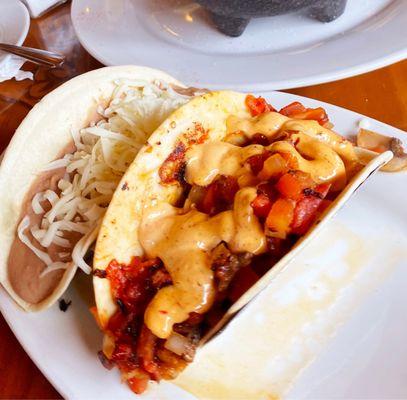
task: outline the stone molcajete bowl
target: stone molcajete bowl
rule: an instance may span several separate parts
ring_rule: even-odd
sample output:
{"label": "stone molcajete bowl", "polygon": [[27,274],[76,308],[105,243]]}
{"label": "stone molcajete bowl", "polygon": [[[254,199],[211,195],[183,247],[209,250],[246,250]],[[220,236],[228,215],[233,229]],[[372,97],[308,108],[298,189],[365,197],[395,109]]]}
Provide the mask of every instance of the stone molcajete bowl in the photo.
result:
{"label": "stone molcajete bowl", "polygon": [[347,0],[195,0],[200,4],[207,9],[212,15],[213,20],[219,30],[229,36],[236,37],[241,35],[244,31],[251,18],[271,16],[302,10],[310,16],[324,22],[331,22],[340,16],[344,11]]}

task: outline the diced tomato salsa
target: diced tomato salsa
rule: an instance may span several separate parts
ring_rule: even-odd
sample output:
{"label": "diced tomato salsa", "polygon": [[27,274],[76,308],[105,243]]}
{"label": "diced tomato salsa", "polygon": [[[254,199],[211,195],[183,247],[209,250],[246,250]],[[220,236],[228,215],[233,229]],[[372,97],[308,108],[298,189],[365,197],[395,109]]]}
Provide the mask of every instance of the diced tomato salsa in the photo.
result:
{"label": "diced tomato salsa", "polygon": [[[149,380],[160,380],[161,376],[167,374],[173,367],[158,357],[160,351],[165,353],[164,343],[151,332],[144,323],[144,312],[148,304],[159,289],[172,283],[170,276],[159,259],[145,260],[135,256],[129,264],[121,264],[113,260],[106,269],[106,278],[110,280],[112,294],[118,306],[117,312],[110,318],[106,331],[115,338],[115,346],[109,360],[119,367],[124,377],[129,376],[127,381],[131,389],[137,393],[142,393],[146,388]],[[186,364],[181,358],[178,363],[181,370]],[[179,357],[174,354],[172,357]]]}
{"label": "diced tomato salsa", "polygon": [[[326,112],[322,107],[314,108],[307,108],[299,102],[296,101],[282,108],[277,112],[288,117],[296,119],[309,120],[313,120],[317,121],[320,125],[324,125],[330,121]],[[256,97],[252,95],[248,95],[246,98],[246,104],[252,116],[257,116],[267,112],[273,111],[277,111],[274,107],[269,104],[264,98],[260,97]]]}
{"label": "diced tomato salsa", "polygon": [[[270,230],[271,234],[284,239],[288,234],[304,235],[321,212],[320,206],[328,193],[331,185],[327,184],[323,185],[317,185],[312,179],[310,175],[301,171],[289,169],[288,163],[284,160],[285,164],[281,163],[279,168],[272,168],[273,173],[265,174],[263,168],[258,175],[261,177],[268,176],[273,182],[263,183],[258,186],[258,195],[251,204],[253,208],[255,215],[260,218],[265,218],[265,225]],[[268,160],[279,155],[274,155],[264,161],[264,165],[267,165]]]}
{"label": "diced tomato salsa", "polygon": [[233,202],[235,195],[239,189],[237,181],[234,177],[228,176],[220,176],[218,179],[205,188],[205,192],[201,201],[198,205],[198,209],[207,214],[212,215],[216,214],[227,209]]}
{"label": "diced tomato salsa", "polygon": [[282,108],[279,112],[281,114],[291,118],[298,119],[309,120],[313,120],[317,121],[321,125],[325,125],[329,120],[328,116],[326,112],[323,108],[319,107],[314,109],[310,108],[307,108],[298,102],[294,102]]}
{"label": "diced tomato salsa", "polygon": [[261,97],[256,97],[252,95],[247,95],[246,98],[246,105],[248,108],[252,116],[257,116],[266,112],[275,111],[276,111],[271,105],[267,103],[265,99]]}

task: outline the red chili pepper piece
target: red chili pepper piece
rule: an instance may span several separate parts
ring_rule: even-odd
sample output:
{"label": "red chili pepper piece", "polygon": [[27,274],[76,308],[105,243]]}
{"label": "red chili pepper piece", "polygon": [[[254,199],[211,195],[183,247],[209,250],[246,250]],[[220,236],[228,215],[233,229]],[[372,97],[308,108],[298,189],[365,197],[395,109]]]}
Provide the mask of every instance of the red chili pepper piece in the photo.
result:
{"label": "red chili pepper piece", "polygon": [[267,103],[265,99],[261,97],[256,97],[252,95],[247,95],[245,101],[246,105],[248,108],[250,112],[253,117],[265,113],[265,112],[276,111],[271,105]]}
{"label": "red chili pepper piece", "polygon": [[280,109],[279,113],[286,116],[290,117],[297,114],[305,112],[307,110],[305,106],[304,106],[299,102],[296,101]]}
{"label": "red chili pepper piece", "polygon": [[145,377],[147,378],[131,378],[127,380],[127,382],[130,388],[134,393],[138,394],[142,394],[147,388],[149,380],[148,376]]}
{"label": "red chili pepper piece", "polygon": [[328,122],[329,120],[328,116],[326,112],[323,108],[319,107],[319,108],[312,109],[308,109],[304,112],[299,114],[294,115],[295,120],[296,119],[309,120],[314,120],[316,121],[322,126]]}
{"label": "red chili pepper piece", "polygon": [[295,203],[293,200],[280,198],[273,204],[271,209],[267,217],[266,222],[266,226],[272,231],[277,233],[283,237],[290,232],[290,226],[292,221],[295,207]]}
{"label": "red chili pepper piece", "polygon": [[225,210],[229,208],[233,203],[235,195],[239,189],[239,186],[235,177],[229,176],[220,176],[217,180],[213,182],[206,188],[206,192],[201,202],[198,207],[201,211],[207,214],[213,215]]}
{"label": "red chili pepper piece", "polygon": [[316,109],[311,108],[307,108],[298,102],[294,102],[282,108],[279,112],[280,114],[297,119],[308,120],[315,120],[321,125],[323,125],[329,121],[328,115],[325,110],[321,107],[315,108]]}
{"label": "red chili pepper piece", "polygon": [[270,152],[266,151],[266,152],[249,157],[246,161],[249,164],[252,171],[256,176],[263,168],[264,163],[267,158],[270,157]]}
{"label": "red chili pepper piece", "polygon": [[301,171],[291,171],[283,175],[279,180],[276,185],[277,189],[283,197],[295,200],[299,200],[303,195],[303,190],[307,188],[313,187],[315,185],[309,174],[305,173]]}
{"label": "red chili pepper piece", "polygon": [[297,204],[294,211],[294,215],[293,220],[291,226],[291,232],[300,235],[304,235],[309,229],[312,224],[315,220],[322,202],[324,198],[327,194],[331,186],[330,184],[323,184],[316,187],[314,191],[312,191],[316,193],[309,195],[305,195]]}
{"label": "red chili pepper piece", "polygon": [[251,203],[251,207],[253,208],[254,214],[258,217],[262,218],[266,218],[271,208],[272,204],[270,198],[263,194],[259,194]]}

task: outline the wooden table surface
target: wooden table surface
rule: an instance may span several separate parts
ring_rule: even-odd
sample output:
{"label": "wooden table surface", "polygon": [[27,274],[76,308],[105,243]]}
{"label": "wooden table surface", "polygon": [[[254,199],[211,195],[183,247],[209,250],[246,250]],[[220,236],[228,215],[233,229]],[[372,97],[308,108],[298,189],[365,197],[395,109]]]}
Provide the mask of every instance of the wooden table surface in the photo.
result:
{"label": "wooden table surface", "polygon": [[[67,56],[67,61],[62,68],[47,70],[28,65],[24,67],[34,72],[34,80],[8,81],[0,84],[0,151],[4,150],[18,125],[33,105],[47,93],[65,81],[78,74],[100,67],[100,63],[91,57],[78,42],[71,23],[68,4],[37,20],[32,20],[30,30],[24,45],[62,52]],[[289,92],[321,100],[361,113],[407,131],[407,60],[360,76],[334,82],[297,89],[287,90]],[[31,361],[15,338],[2,316],[0,314],[0,399],[7,399],[56,399],[61,397]]]}

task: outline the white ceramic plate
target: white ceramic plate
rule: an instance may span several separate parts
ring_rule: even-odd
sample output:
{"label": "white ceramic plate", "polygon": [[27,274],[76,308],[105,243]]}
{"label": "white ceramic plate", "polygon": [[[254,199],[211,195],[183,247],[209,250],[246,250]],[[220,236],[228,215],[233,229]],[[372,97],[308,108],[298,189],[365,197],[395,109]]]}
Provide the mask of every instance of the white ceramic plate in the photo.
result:
{"label": "white ceramic plate", "polygon": [[[4,43],[16,45],[22,45],[27,35],[30,24],[30,19],[28,11],[24,5],[18,0],[0,0],[0,43]],[[0,52],[0,65],[9,57],[9,55],[1,51]]]}
{"label": "white ceramic plate", "polygon": [[[312,272],[324,270],[346,271],[347,263],[356,263],[359,272],[339,297],[335,313],[342,315],[340,324],[334,326],[336,333],[324,346],[314,345],[316,359],[299,377],[288,394],[288,398],[305,399],[362,399],[407,398],[405,375],[407,368],[407,347],[404,342],[407,335],[407,293],[405,286],[407,271],[404,264],[407,257],[407,209],[404,202],[407,197],[407,173],[393,174],[379,173],[357,192],[347,205],[304,252],[285,270],[293,274],[304,264],[311,275],[301,281],[302,290],[315,290]],[[65,399],[125,399],[134,398],[126,385],[120,383],[120,377],[116,370],[108,371],[101,366],[96,355],[101,346],[101,335],[88,310],[92,303],[92,290],[87,278],[79,274],[64,298],[72,300],[72,305],[65,314],[55,306],[43,313],[27,314],[21,311],[6,294],[4,290],[0,288],[0,309],[19,341],[33,360]],[[284,93],[263,93],[276,108],[297,100],[311,107],[324,106],[337,131],[347,135],[355,134],[361,115],[329,104]],[[185,399],[193,397],[165,381],[159,385],[153,385],[143,398],[150,399]],[[388,125],[369,119],[371,129],[406,140],[406,134]],[[300,290],[298,280],[293,282],[285,271],[278,279],[287,278],[290,289]],[[349,250],[354,246],[356,253],[349,260]],[[325,313],[318,316],[323,323]],[[257,373],[253,370],[253,383]]]}
{"label": "white ceramic plate", "polygon": [[379,68],[405,58],[407,54],[407,0],[349,0],[344,14],[334,22],[325,24],[298,14],[252,20],[244,34],[238,38],[230,38],[218,32],[209,22],[205,11],[188,0],[74,0],[72,6],[72,20],[79,39],[83,45],[93,56],[106,65],[140,64],[164,70],[177,77],[182,77],[187,84],[213,89],[228,88],[244,91],[273,90],[305,86],[340,79]]}

